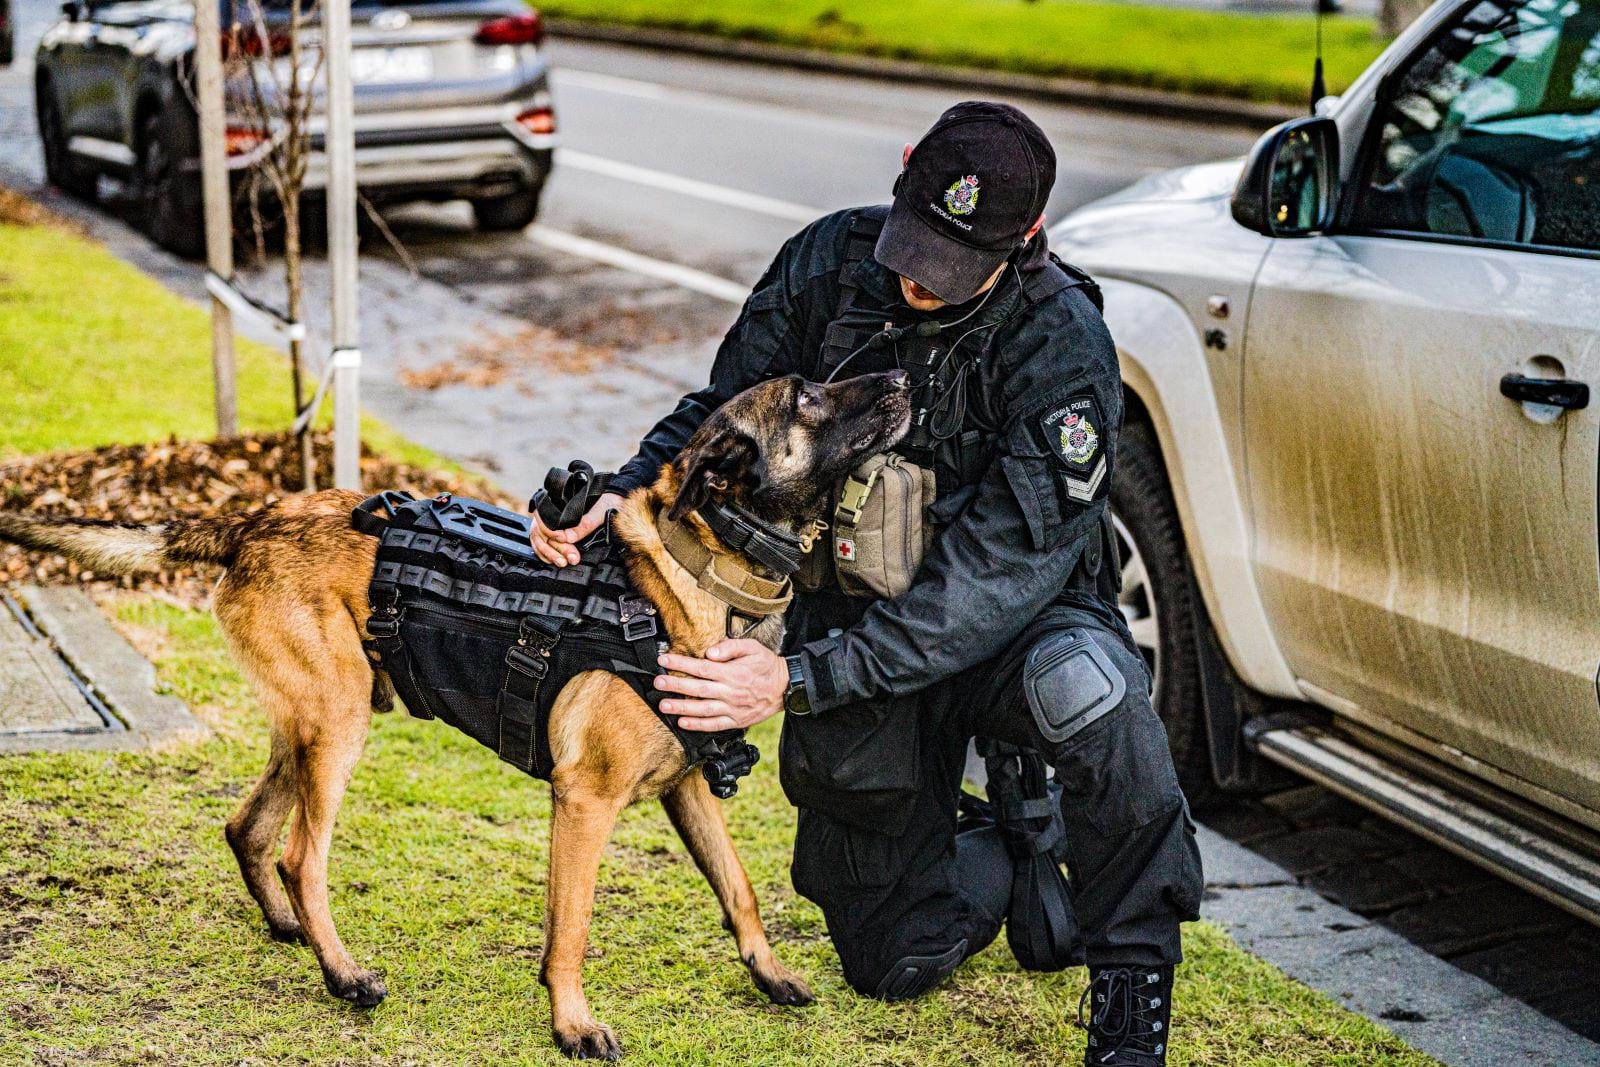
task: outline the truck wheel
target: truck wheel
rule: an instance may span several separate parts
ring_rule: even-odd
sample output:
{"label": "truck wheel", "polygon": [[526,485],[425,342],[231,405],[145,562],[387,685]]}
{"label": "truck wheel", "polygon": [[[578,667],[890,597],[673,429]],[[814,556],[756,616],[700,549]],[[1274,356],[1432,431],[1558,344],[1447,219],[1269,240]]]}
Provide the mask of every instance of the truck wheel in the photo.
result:
{"label": "truck wheel", "polygon": [[90,202],[97,199],[98,174],[87,167],[69,151],[62,112],[49,84],[41,80],[37,86],[37,114],[47,179],[50,183],[74,198]]}
{"label": "truck wheel", "polygon": [[471,203],[478,229],[488,232],[507,232],[520,230],[528,226],[536,217],[539,205],[541,189],[536,186],[521,188],[503,195],[473,199]]}
{"label": "truck wheel", "polygon": [[136,195],[139,203],[141,227],[156,243],[180,256],[193,259],[204,255],[205,240],[201,185],[198,170],[183,165],[197,156],[198,146],[188,117],[169,108],[148,113],[141,122],[135,176]]}
{"label": "truck wheel", "polygon": [[1196,627],[1209,625],[1199,607],[1180,523],[1153,429],[1142,423],[1127,423],[1121,435],[1110,498],[1115,535],[1123,568],[1123,587],[1118,603],[1150,668],[1154,686],[1152,702],[1166,729],[1178,779],[1192,807],[1198,809],[1222,796],[1214,777],[1204,717]]}

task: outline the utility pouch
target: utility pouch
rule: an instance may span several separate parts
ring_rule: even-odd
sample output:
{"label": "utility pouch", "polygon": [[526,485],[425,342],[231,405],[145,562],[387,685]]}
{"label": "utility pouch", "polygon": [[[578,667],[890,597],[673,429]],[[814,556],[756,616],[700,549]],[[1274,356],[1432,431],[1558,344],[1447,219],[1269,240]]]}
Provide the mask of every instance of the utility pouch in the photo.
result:
{"label": "utility pouch", "polygon": [[852,472],[839,491],[832,527],[833,567],[841,592],[853,597],[893,598],[908,590],[934,535],[927,513],[937,497],[934,472],[891,452],[870,457]]}

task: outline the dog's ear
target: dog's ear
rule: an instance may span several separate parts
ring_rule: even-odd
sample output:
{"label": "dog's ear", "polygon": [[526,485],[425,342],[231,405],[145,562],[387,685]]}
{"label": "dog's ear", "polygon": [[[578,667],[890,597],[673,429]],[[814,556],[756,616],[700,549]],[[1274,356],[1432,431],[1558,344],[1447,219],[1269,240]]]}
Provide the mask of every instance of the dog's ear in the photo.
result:
{"label": "dog's ear", "polygon": [[667,516],[675,521],[708,503],[715,494],[727,491],[736,485],[747,484],[761,466],[758,449],[750,436],[736,429],[725,427],[711,433],[703,443],[692,442],[680,459],[681,478],[678,493]]}

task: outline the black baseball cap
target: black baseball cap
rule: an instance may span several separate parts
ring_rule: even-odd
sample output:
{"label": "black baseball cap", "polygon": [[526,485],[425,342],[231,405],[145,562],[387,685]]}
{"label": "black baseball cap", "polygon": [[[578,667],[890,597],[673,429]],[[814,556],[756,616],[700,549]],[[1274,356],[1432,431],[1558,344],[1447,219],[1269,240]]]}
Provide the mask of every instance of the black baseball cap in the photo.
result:
{"label": "black baseball cap", "polygon": [[965,303],[1015,250],[1044,209],[1055,175],[1055,154],[1042,130],[1018,108],[999,103],[969,100],[947,110],[915,146],[895,185],[894,202],[876,246],[875,258],[883,266],[914,281],[950,304]]}

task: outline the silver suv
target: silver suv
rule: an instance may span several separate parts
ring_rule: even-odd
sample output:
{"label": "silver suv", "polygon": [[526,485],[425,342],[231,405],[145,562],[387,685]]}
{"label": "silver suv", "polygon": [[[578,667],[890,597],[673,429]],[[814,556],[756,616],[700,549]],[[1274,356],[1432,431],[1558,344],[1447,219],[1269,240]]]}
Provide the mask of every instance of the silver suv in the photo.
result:
{"label": "silver suv", "polygon": [[1156,669],[1158,703],[1191,797],[1257,787],[1278,763],[1313,777],[1591,919],[1600,920],[1600,562],[1597,545],[1600,412],[1590,398],[1600,379],[1600,0],[1440,0],[1338,99],[1264,136],[1248,159],[1164,174],[1070,216],[1051,231],[1051,246],[1100,277],[1129,395],[1113,501],[1128,558],[1123,610]]}
{"label": "silver suv", "polygon": [[[556,130],[539,14],[516,0],[449,0],[402,4],[357,0],[351,12],[358,185],[370,201],[467,199],[481,229],[514,231],[532,222],[551,166]],[[176,0],[72,0],[41,41],[36,58],[36,108],[49,180],[71,194],[93,199],[102,173],[129,184],[146,228],[158,242],[184,255],[198,255],[203,248],[196,117],[192,101],[193,3]],[[230,169],[241,171],[260,148],[259,137],[243,126],[229,131]],[[315,152],[306,178],[309,192],[326,184],[321,152]],[[269,32],[288,12],[285,0],[263,0]],[[222,25],[232,25],[245,5],[223,0]],[[281,50],[280,37],[271,31],[262,51]],[[313,150],[320,148],[320,117],[313,117]],[[235,104],[244,87],[236,82],[228,89]],[[284,62],[283,57],[262,56],[261,62]]]}

